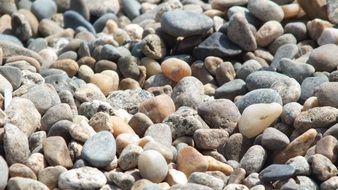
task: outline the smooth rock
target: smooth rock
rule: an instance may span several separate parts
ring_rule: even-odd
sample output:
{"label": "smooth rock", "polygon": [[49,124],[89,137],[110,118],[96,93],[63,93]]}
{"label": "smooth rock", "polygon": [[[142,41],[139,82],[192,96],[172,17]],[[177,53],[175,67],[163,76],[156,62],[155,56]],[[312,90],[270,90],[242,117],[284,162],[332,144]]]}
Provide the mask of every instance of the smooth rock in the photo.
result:
{"label": "smooth rock", "polygon": [[290,159],[285,163],[291,166],[296,170],[295,173],[297,175],[309,175],[311,171],[310,168],[310,166],[306,158],[302,156],[297,156],[295,157]]}
{"label": "smooth rock", "polygon": [[32,179],[37,180],[37,177],[32,170],[27,166],[23,164],[17,163],[15,163],[9,167],[9,174],[10,178],[15,177],[20,177]]}
{"label": "smooth rock", "polygon": [[255,0],[251,1],[248,1],[248,5],[247,7],[250,12],[251,13],[256,17],[262,21],[265,22],[272,20],[277,20],[275,21],[281,22],[282,21],[284,17],[284,13],[281,7],[277,4],[272,1],[266,0]]}
{"label": "smooth rock", "polygon": [[267,46],[277,38],[283,34],[284,32],[284,30],[281,24],[278,22],[274,20],[264,23],[262,27],[256,32],[255,36],[257,41],[257,44],[261,47],[265,47]]}
{"label": "smooth rock", "polygon": [[317,71],[326,71],[330,72],[336,69],[338,65],[338,58],[331,55],[334,55],[338,53],[338,46],[334,44],[327,44],[317,48],[312,51],[308,60],[307,63],[313,66],[316,70]]}
{"label": "smooth rock", "polygon": [[338,142],[336,138],[330,135],[329,135],[322,138],[318,141],[317,140],[315,151],[316,154],[321,154],[329,158],[332,163],[335,163],[337,159],[337,151],[336,147],[337,143]]}
{"label": "smooth rock", "polygon": [[295,170],[292,166],[283,164],[272,164],[267,167],[259,173],[259,179],[263,182],[273,182],[279,180],[283,180],[287,179],[291,177],[295,174]]}
{"label": "smooth rock", "polygon": [[290,142],[289,138],[283,133],[275,128],[270,127],[266,129],[265,129],[262,135],[262,139],[261,140],[262,146],[270,150],[279,150],[285,148]]}
{"label": "smooth rock", "polygon": [[241,79],[235,79],[225,83],[221,86],[216,89],[215,94],[215,98],[223,98],[233,100],[236,96],[243,95],[248,91],[246,85],[246,83]]}
{"label": "smooth rock", "polygon": [[46,18],[51,18],[57,11],[57,7],[54,1],[50,0],[37,0],[32,3],[31,10],[39,20]]}
{"label": "smooth rock", "polygon": [[167,59],[161,63],[161,68],[163,75],[176,82],[180,81],[183,78],[191,75],[191,69],[189,65],[184,61],[176,58],[170,58],[168,59]]}
{"label": "smooth rock", "polygon": [[211,175],[205,173],[199,172],[195,172],[191,174],[188,179],[188,183],[193,183],[203,185],[210,187],[215,190],[222,190],[224,186],[224,182],[220,179]]}
{"label": "smooth rock", "polygon": [[334,0],[328,0],[327,3],[327,12],[329,21],[334,24],[338,24],[338,10],[337,12],[338,5],[336,1]]}
{"label": "smooth rock", "polygon": [[290,77],[295,79],[300,83],[302,83],[303,80],[314,75],[315,69],[312,65],[304,63],[299,63],[295,62],[288,58],[282,58],[279,62],[279,66],[282,73]]}
{"label": "smooth rock", "polygon": [[83,27],[89,31],[90,32],[94,34],[96,33],[96,32],[93,26],[80,14],[74,11],[70,10],[69,10],[64,13],[64,22],[65,28],[71,28],[75,30],[78,27]]}
{"label": "smooth rock", "polygon": [[167,175],[168,171],[167,163],[166,162],[164,158],[159,152],[152,150],[149,150],[142,152],[138,159],[138,168],[142,177],[151,181],[155,183],[159,183],[163,181]]}
{"label": "smooth rock", "polygon": [[49,130],[52,126],[52,125],[61,120],[67,120],[72,121],[73,117],[73,113],[69,105],[64,103],[60,103],[62,104],[58,104],[48,109],[41,119],[41,129],[45,131],[49,131]]}
{"label": "smooth rock", "polygon": [[301,85],[301,93],[300,100],[303,101],[304,101],[309,98],[315,95],[315,92],[320,85],[326,82],[330,82],[329,81],[328,77],[322,75],[318,75],[320,76],[309,77],[303,80],[302,84]]}
{"label": "smooth rock", "polygon": [[139,111],[145,114],[155,123],[159,123],[161,122],[168,116],[172,113],[175,112],[175,105],[173,101],[170,96],[166,95],[160,95],[153,98],[146,100],[140,104],[139,109]]}
{"label": "smooth rock", "polygon": [[[130,189],[134,183],[135,181],[135,177],[133,175],[126,173],[113,171],[109,171],[111,172],[105,174],[107,178],[107,183],[110,184],[115,184],[119,187],[123,189]],[[105,188],[103,187],[102,187],[101,190]],[[113,187],[116,188],[114,185]],[[112,189],[114,188],[110,188]]]}
{"label": "smooth rock", "polygon": [[50,166],[55,166],[60,165],[66,168],[71,168],[73,165],[67,145],[65,141],[62,137],[58,136],[53,136],[55,137],[49,137],[45,139],[42,146],[45,158]]}
{"label": "smooth rock", "polygon": [[170,147],[172,143],[172,134],[170,126],[164,123],[158,123],[150,126],[149,127],[145,132],[144,137],[147,136],[148,136],[152,137],[155,141],[164,145],[168,147]]}
{"label": "smooth rock", "polygon": [[49,188],[47,186],[40,182],[39,181],[27,178],[19,177],[13,177],[8,181],[7,188],[9,190],[24,190],[28,189],[43,190],[48,190]]}
{"label": "smooth rock", "polygon": [[338,171],[335,165],[326,157],[320,154],[317,154],[313,155],[308,158],[308,162],[309,162],[311,166],[312,172],[316,177],[318,180],[323,181],[324,181],[338,174]]}
{"label": "smooth rock", "polygon": [[267,156],[266,153],[265,149],[261,146],[259,145],[255,145],[251,147],[247,150],[247,151],[242,158],[240,162],[240,167],[244,169],[245,169],[246,173],[248,174],[260,172],[260,171],[264,164]]}
{"label": "smooth rock", "polygon": [[142,154],[143,150],[141,147],[136,145],[130,144],[123,149],[119,156],[118,162],[118,166],[123,170],[129,170],[137,167],[138,163],[138,159],[141,154]]}
{"label": "smooth rock", "polygon": [[58,181],[60,174],[66,172],[67,170],[67,169],[61,166],[49,166],[39,171],[38,176],[38,180],[43,183],[49,188],[52,189],[57,187],[58,185]]}
{"label": "smooth rock", "polygon": [[335,98],[337,97],[333,95],[337,93],[338,82],[329,82],[321,84],[315,91],[315,95],[318,99],[318,103],[321,105],[319,106],[330,106],[338,108],[338,99]]}
{"label": "smooth rock", "polygon": [[332,177],[325,181],[320,185],[320,189],[330,190],[334,190],[338,188],[338,178],[337,176],[333,176],[335,177]]}
{"label": "smooth rock", "polygon": [[180,172],[181,171],[186,174],[187,178],[188,177],[194,172],[203,172],[207,171],[208,167],[208,161],[204,158],[202,154],[198,152],[195,148],[188,146],[183,148],[178,152],[178,154],[176,159],[177,161],[177,168]]}
{"label": "smooth rock", "polygon": [[5,189],[8,181],[9,172],[7,163],[6,162],[2,156],[0,156],[0,170],[2,171],[2,175],[0,177],[0,189],[3,190]]}

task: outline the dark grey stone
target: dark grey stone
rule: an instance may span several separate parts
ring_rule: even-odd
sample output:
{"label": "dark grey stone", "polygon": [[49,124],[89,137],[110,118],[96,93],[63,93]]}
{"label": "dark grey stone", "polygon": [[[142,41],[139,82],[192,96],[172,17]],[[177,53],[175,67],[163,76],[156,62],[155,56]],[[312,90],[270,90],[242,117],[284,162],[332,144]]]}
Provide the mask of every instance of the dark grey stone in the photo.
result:
{"label": "dark grey stone", "polygon": [[90,32],[94,34],[96,33],[95,29],[94,28],[91,24],[91,23],[86,20],[82,15],[74,11],[70,10],[69,10],[64,13],[64,27],[67,28],[71,28],[75,30],[76,28],[81,26],[85,28]]}
{"label": "dark grey stone", "polygon": [[274,182],[278,180],[284,180],[294,176],[295,172],[296,172],[294,168],[291,166],[283,164],[273,164],[267,167],[259,173],[259,177],[261,181],[266,182]]}

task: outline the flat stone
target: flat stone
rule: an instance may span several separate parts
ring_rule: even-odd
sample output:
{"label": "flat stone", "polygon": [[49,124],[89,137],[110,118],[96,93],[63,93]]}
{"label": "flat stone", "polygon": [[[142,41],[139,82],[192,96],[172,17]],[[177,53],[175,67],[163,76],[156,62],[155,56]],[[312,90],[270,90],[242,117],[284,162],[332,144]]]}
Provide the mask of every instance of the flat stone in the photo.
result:
{"label": "flat stone", "polygon": [[246,85],[246,83],[241,79],[234,79],[224,84],[216,89],[215,94],[215,98],[223,98],[233,100],[236,96],[243,95],[248,91]]}
{"label": "flat stone", "polygon": [[247,174],[256,173],[260,171],[264,164],[267,156],[266,153],[265,149],[261,146],[259,145],[255,145],[251,147],[247,150],[247,151],[242,158],[240,162],[240,167],[244,169],[246,169],[245,170]]}
{"label": "flat stone", "polygon": [[11,124],[6,124],[4,127],[3,145],[6,158],[8,165],[11,165],[15,163],[25,163],[25,162],[28,158],[30,154],[28,139],[25,133],[24,133],[17,127]]}
{"label": "flat stone", "polygon": [[224,144],[229,136],[228,132],[225,131],[227,130],[221,129],[199,129],[194,132],[194,136],[193,137],[197,147],[200,149],[205,149],[209,150],[216,149],[221,145]]}
{"label": "flat stone", "polygon": [[214,56],[224,58],[228,57],[232,57],[238,55],[242,52],[241,48],[230,40],[226,35],[220,32],[215,32],[206,39],[196,47],[194,48],[193,55],[197,58],[202,60],[209,56]]}
{"label": "flat stone", "polygon": [[215,100],[206,102],[199,105],[197,110],[199,115],[200,115],[209,126],[213,128],[221,128],[226,130],[229,134],[233,133],[237,124],[240,120],[241,116],[239,111],[235,104],[231,101],[226,99],[217,99]]}
{"label": "flat stone", "polygon": [[149,150],[142,152],[138,159],[138,168],[142,177],[151,181],[155,183],[158,183],[163,181],[167,175],[168,171],[168,169],[166,161],[162,155],[158,152],[153,150]]}
{"label": "flat stone", "polygon": [[48,190],[49,188],[47,186],[40,182],[39,181],[27,178],[19,177],[13,177],[8,181],[7,188],[9,190],[22,190],[29,189],[44,190]]}
{"label": "flat stone", "polygon": [[107,180],[104,174],[99,170],[91,167],[86,166],[80,168],[68,170],[69,171],[64,172],[59,176],[58,187],[62,189],[82,189],[87,190],[94,189],[98,189],[105,185],[107,182]]}
{"label": "flat stone", "polygon": [[50,0],[44,1],[46,0],[38,0],[33,2],[31,8],[32,13],[34,13],[37,18],[41,20],[41,19],[46,18],[51,18],[57,11],[57,7],[54,1]]}
{"label": "flat stone", "polygon": [[175,10],[173,11],[169,11],[163,14],[161,18],[161,29],[167,33],[171,35],[176,37],[180,36],[187,37],[185,36],[200,35],[205,33],[212,27],[213,23],[212,20],[208,17],[204,15],[192,12],[179,10]]}
{"label": "flat stone", "polygon": [[259,179],[264,182],[273,182],[279,180],[284,180],[290,178],[295,174],[295,170],[292,166],[283,164],[273,164],[267,167],[259,173]]}
{"label": "flat stone", "polygon": [[66,168],[71,168],[73,165],[67,145],[65,141],[62,137],[56,136],[52,137],[50,137],[46,138],[42,145],[45,158],[50,166],[55,166],[60,165]]}
{"label": "flat stone", "polygon": [[110,163],[114,159],[116,152],[116,144],[115,140],[113,136],[110,132],[105,131],[101,131],[89,138],[85,143],[82,150],[82,157],[92,165],[96,167],[101,167],[105,166]]}

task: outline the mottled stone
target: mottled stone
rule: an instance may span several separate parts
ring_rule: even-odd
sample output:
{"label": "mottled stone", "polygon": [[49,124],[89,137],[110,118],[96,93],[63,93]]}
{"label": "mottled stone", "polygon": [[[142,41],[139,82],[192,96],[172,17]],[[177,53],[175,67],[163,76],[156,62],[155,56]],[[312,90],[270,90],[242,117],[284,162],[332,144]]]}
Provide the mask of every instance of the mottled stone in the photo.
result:
{"label": "mottled stone", "polygon": [[43,150],[45,158],[47,161],[49,165],[54,166],[60,165],[66,167],[66,168],[70,168],[74,165],[70,157],[70,154],[65,141],[62,137],[56,136],[54,137],[47,137],[43,143]]}
{"label": "mottled stone", "polygon": [[321,181],[324,181],[330,178],[331,177],[336,176],[338,173],[338,171],[335,165],[326,157],[320,154],[316,154],[314,155],[313,155],[308,158],[308,162],[309,162],[311,166],[312,172],[316,177],[318,179]]}
{"label": "mottled stone", "polygon": [[260,171],[263,166],[265,162],[266,157],[267,157],[265,149],[262,146],[258,145],[253,145],[255,146],[250,147],[247,151],[242,158],[240,162],[240,167],[242,168],[249,174],[256,172],[256,173]]}

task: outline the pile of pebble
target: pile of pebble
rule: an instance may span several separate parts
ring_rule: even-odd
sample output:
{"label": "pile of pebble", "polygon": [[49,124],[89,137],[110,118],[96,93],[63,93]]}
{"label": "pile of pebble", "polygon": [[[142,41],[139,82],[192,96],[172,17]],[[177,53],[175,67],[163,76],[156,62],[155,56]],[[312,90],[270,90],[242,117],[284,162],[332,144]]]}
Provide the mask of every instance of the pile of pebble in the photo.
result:
{"label": "pile of pebble", "polygon": [[49,189],[114,190],[271,190],[338,190],[337,162],[338,139],[338,0],[212,0],[208,2],[197,0],[18,0],[0,0],[0,122],[0,190],[45,190]]}

